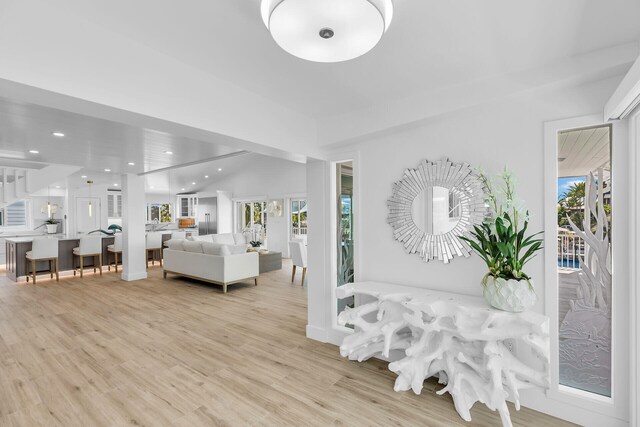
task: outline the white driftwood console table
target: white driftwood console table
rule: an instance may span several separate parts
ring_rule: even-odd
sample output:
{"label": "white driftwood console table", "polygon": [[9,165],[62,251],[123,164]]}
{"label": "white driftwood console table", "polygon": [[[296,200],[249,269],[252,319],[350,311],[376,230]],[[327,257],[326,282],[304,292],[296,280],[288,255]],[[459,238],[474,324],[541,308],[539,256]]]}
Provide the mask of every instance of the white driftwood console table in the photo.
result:
{"label": "white driftwood console table", "polygon": [[420,394],[425,379],[436,376],[441,384],[447,384],[438,394],[448,392],[452,395],[457,412],[465,421],[471,421],[470,408],[478,401],[499,412],[504,426],[512,426],[506,399],[512,399],[519,411],[519,390],[534,387],[545,389],[549,386],[548,364],[549,360],[549,318],[534,312],[510,313],[493,309],[481,298],[434,291],[425,289],[374,282],[360,282],[339,287],[336,294],[340,299],[355,295],[365,295],[376,299],[340,313],[338,321],[342,325],[355,325],[355,332],[345,338],[340,348],[341,355],[352,360],[362,361],[377,356],[388,358],[391,350],[400,350],[403,357],[389,364],[389,369],[398,375],[394,388],[397,392],[412,389],[415,394]]}

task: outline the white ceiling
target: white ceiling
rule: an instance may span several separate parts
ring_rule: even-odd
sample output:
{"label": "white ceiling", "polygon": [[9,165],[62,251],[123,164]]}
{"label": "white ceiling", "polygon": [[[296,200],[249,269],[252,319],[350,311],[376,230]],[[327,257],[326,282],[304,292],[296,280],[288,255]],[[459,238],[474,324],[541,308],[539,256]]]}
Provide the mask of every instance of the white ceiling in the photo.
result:
{"label": "white ceiling", "polygon": [[[216,181],[249,167],[267,157],[253,153],[248,153],[219,144],[210,143],[119,123],[12,100],[0,97],[0,168],[17,169],[40,169],[50,164],[62,164],[84,167],[65,180],[50,183],[50,188],[83,187],[88,180],[114,188],[120,187],[122,173],[144,173],[159,171],[145,175],[146,190],[151,193],[202,191]],[[65,137],[55,137],[52,132],[63,132]],[[32,149],[39,153],[29,153]]]}
{"label": "white ceiling", "polygon": [[640,2],[636,0],[535,0],[524,1],[502,0],[460,0],[456,1],[394,0],[395,12],[391,26],[379,45],[367,55],[345,63],[323,64],[307,62],[291,56],[279,48],[271,38],[260,18],[260,0],[193,0],[187,3],[170,0],[116,0],[108,1],[67,0],[57,3],[67,11],[142,44],[312,117],[325,117],[387,103],[407,96],[537,67],[580,54],[640,39]]}
{"label": "white ceiling", "polygon": [[571,130],[559,133],[558,138],[558,173],[559,177],[564,177],[585,176],[601,167],[609,170],[611,157],[610,154],[611,147],[610,142],[610,126],[601,126],[592,128]]}
{"label": "white ceiling", "polygon": [[[120,173],[148,171],[228,154],[242,148],[271,155],[295,154],[321,158],[336,144],[456,109],[454,98],[508,96],[507,90],[531,90],[532,86],[568,81],[583,69],[593,79],[618,76],[637,54],[637,43],[640,39],[640,0],[459,0],[455,1],[395,0],[394,21],[378,46],[362,57],[342,63],[322,64],[300,60],[281,50],[271,38],[260,17],[260,0],[192,0],[183,3],[170,0],[59,0],[54,4],[45,0],[0,0],[0,89],[3,96],[68,110],[75,113],[0,98],[0,157],[21,161],[58,163],[84,166],[82,173],[113,184]],[[50,135],[57,129],[67,135],[61,140]],[[552,65],[573,76],[548,71]]]}
{"label": "white ceiling", "polygon": [[[78,175],[90,174],[101,180],[118,180],[121,173],[140,173],[215,157],[228,155],[240,151],[220,144],[209,143],[156,131],[35,105],[15,101],[0,97],[0,166],[37,169],[43,164],[63,164],[85,167]],[[55,137],[52,132],[64,132],[65,137]],[[39,153],[29,153],[32,149]]]}

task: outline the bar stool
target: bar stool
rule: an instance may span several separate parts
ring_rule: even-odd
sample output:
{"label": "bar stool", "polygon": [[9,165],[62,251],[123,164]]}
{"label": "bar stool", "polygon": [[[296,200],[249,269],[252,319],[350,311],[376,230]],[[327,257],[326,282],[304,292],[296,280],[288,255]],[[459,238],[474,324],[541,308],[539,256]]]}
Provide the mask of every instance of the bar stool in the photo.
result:
{"label": "bar stool", "polygon": [[187,233],[183,231],[175,231],[171,233],[171,240],[184,240],[186,239],[186,235]]}
{"label": "bar stool", "polygon": [[168,242],[172,240],[185,240],[186,238],[186,232],[176,231],[172,232],[171,231],[171,236],[169,240],[162,242],[163,250],[168,247]]}
{"label": "bar stool", "polygon": [[155,265],[156,256],[156,252],[158,253],[160,266],[162,266],[162,232],[151,232],[146,235],[146,257],[147,269],[148,267],[149,255],[151,252],[152,261],[152,265]]}
{"label": "bar stool", "polygon": [[[56,277],[56,281],[59,281],[58,248],[59,239],[43,238],[37,238],[33,240],[32,246],[32,250],[26,252],[26,260],[25,269],[26,281],[29,282],[29,265],[31,265],[31,272],[34,284],[36,284],[36,276],[37,274],[36,261],[49,261],[49,272],[52,279],[55,272]],[[55,270],[52,268],[55,262]]]}
{"label": "bar stool", "polygon": [[108,271],[110,271],[111,264],[110,259],[110,254],[114,254],[114,260],[115,272],[118,273],[118,258],[122,251],[122,233],[118,233],[114,235],[114,244],[107,246],[108,256]]}
{"label": "bar stool", "polygon": [[[79,243],[79,247],[73,248],[73,257],[74,277],[77,270],[76,265],[76,257],[79,257],[79,264],[80,276],[82,279],[84,267],[83,264],[84,258],[90,257],[93,258],[93,265],[94,273],[96,272],[96,268],[99,268],[100,274],[102,276],[102,238],[99,236],[82,236]],[[96,257],[99,263],[100,264],[96,265]]]}

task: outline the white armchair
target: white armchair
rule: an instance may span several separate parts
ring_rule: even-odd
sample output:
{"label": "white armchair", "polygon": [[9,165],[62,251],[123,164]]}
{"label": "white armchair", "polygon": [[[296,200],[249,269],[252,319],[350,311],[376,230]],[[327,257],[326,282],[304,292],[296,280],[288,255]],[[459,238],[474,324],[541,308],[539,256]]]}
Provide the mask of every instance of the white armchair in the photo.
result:
{"label": "white armchair", "polygon": [[292,283],[294,282],[296,270],[298,266],[303,268],[301,283],[302,287],[304,284],[307,268],[307,249],[303,242],[298,240],[294,240],[289,242],[289,247],[290,255],[292,259],[293,263],[292,278]]}
{"label": "white armchair", "polygon": [[[84,258],[89,257],[93,258],[93,269],[95,274],[97,268],[99,268],[100,275],[102,275],[102,238],[99,236],[91,236],[87,235],[80,238],[79,247],[73,248],[73,255],[74,275],[75,277],[77,271],[76,266],[76,258],[79,258],[79,265],[80,277],[83,278],[84,262]],[[98,264],[96,264],[96,257],[98,260]]]}
{"label": "white armchair", "polygon": [[[49,272],[52,279],[55,272],[56,277],[56,281],[59,281],[58,252],[58,246],[59,240],[50,238],[35,238],[32,243],[32,250],[26,252],[26,265],[25,272],[27,283],[29,280],[29,265],[31,265],[31,274],[34,285],[36,282],[36,276],[37,272],[36,263],[38,261],[49,261]],[[55,271],[53,265],[53,264],[55,264]]]}

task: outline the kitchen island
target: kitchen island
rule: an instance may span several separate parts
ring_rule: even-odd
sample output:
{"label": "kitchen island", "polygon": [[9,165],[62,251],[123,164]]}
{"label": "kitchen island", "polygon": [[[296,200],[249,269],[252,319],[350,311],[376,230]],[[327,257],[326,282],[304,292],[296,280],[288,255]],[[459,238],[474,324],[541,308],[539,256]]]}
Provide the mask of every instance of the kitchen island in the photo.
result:
{"label": "kitchen island", "polygon": [[[6,274],[8,278],[14,281],[18,281],[25,278],[26,266],[25,262],[26,252],[31,250],[34,238],[58,239],[58,243],[59,261],[59,272],[74,271],[72,250],[79,245],[79,237],[62,235],[48,236],[39,236],[14,237],[5,239],[6,251]],[[115,237],[102,235],[102,256],[103,266],[107,266],[108,262],[108,257],[107,246],[113,244]],[[41,261],[36,263],[36,270],[39,272],[47,272],[49,269],[49,261]],[[93,266],[93,258],[86,258],[84,262],[86,267]]]}
{"label": "kitchen island", "polygon": [[[58,239],[58,243],[59,261],[59,269],[60,273],[74,271],[73,248],[78,247],[80,238],[79,236],[58,235],[40,235],[38,236],[10,237],[5,238],[6,258],[6,274],[8,278],[14,281],[25,280],[26,266],[26,252],[31,250],[34,238]],[[113,256],[109,256],[107,249],[108,245],[114,244],[114,236],[101,235],[102,241],[102,261],[103,267],[108,265]],[[48,272],[49,268],[49,261],[41,261],[36,263],[36,270],[39,272]],[[89,257],[84,259],[84,267],[93,267],[93,259]],[[168,231],[161,236],[163,241],[170,239],[171,233]]]}

